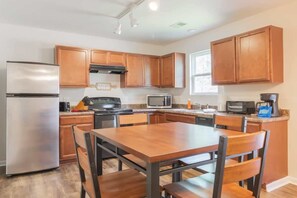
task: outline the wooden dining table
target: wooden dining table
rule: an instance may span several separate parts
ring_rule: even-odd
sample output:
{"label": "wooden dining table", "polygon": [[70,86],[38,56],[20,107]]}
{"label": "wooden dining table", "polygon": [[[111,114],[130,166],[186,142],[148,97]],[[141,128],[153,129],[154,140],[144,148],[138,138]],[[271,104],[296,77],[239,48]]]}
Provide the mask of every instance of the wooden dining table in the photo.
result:
{"label": "wooden dining table", "polygon": [[[196,163],[185,166],[172,168],[166,170],[160,171],[160,163],[168,162],[176,160],[180,158],[217,151],[218,147],[219,137],[222,135],[230,136],[231,135],[242,135],[242,133],[235,131],[197,125],[177,122],[170,123],[146,125],[132,126],[116,128],[96,129],[92,130],[92,134],[97,137],[96,155],[97,169],[99,175],[102,175],[102,150],[108,151],[128,165],[146,174],[147,182],[146,186],[148,198],[153,198],[160,197],[159,179],[161,175],[175,173],[201,165],[214,162],[214,159]],[[120,154],[119,149],[123,150],[137,157],[146,162],[146,166],[145,168],[127,159]],[[103,141],[108,142],[118,148],[115,152],[101,145]]]}

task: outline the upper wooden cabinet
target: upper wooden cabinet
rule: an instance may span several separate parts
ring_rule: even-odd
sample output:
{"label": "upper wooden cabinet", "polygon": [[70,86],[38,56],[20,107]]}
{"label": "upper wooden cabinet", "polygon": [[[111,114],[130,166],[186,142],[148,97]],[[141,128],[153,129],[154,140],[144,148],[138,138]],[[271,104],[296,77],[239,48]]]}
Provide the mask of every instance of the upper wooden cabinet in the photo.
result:
{"label": "upper wooden cabinet", "polygon": [[87,87],[89,83],[89,51],[86,49],[72,47],[60,46],[56,46],[56,58],[55,62],[60,65],[60,86],[65,87]]}
{"label": "upper wooden cabinet", "polygon": [[121,52],[117,52],[100,50],[91,50],[91,63],[96,64],[102,65],[119,66],[126,66],[126,54]]}
{"label": "upper wooden cabinet", "polygon": [[212,65],[212,78],[213,84],[229,84],[236,83],[235,56],[235,37],[230,37],[232,38],[228,38],[217,41],[211,43]]}
{"label": "upper wooden cabinet", "polygon": [[283,33],[282,28],[271,26],[266,27],[255,30],[235,36],[231,38],[215,41],[211,43],[212,53],[212,66],[213,70],[212,72],[213,84],[228,84],[256,82],[268,82],[279,83],[283,82]]}
{"label": "upper wooden cabinet", "polygon": [[137,54],[127,54],[126,59],[128,72],[121,76],[121,87],[160,87],[160,61],[158,56],[143,55]]}
{"label": "upper wooden cabinet", "polygon": [[161,57],[161,87],[184,88],[185,86],[185,54],[181,53],[173,53]]}
{"label": "upper wooden cabinet", "polygon": [[128,72],[121,76],[121,86],[124,87],[140,87],[144,86],[144,72],[143,55],[135,54],[127,54],[126,56],[127,68]]}
{"label": "upper wooden cabinet", "polygon": [[149,87],[159,87],[160,85],[160,58],[155,56],[143,56],[143,60],[145,75],[144,82],[144,86]]}

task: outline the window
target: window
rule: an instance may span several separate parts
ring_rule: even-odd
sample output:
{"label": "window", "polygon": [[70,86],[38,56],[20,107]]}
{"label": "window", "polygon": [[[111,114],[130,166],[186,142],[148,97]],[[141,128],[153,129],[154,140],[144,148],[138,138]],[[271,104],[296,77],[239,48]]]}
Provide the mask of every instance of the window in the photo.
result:
{"label": "window", "polygon": [[211,74],[211,59],[210,50],[207,50],[195,53],[194,53],[190,55],[190,64],[191,70],[190,68],[191,84],[190,88],[191,90],[191,95],[200,95],[217,94],[218,92],[218,86],[214,86],[210,83],[212,83]]}

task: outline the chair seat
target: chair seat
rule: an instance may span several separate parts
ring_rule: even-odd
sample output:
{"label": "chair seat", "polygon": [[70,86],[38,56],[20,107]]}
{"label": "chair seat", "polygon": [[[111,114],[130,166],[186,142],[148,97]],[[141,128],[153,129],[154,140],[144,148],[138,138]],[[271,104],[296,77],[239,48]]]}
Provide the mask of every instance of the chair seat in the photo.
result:
{"label": "chair seat", "polygon": [[[146,177],[138,172],[138,171],[130,169],[122,171],[108,174],[99,176],[98,177],[99,182],[100,186],[101,197],[104,198],[136,198],[145,197],[146,195]],[[93,192],[90,196],[91,197],[95,197],[94,193],[92,186],[91,178],[88,178],[84,184],[85,187],[87,192]]]}
{"label": "chair seat", "polygon": [[[172,197],[185,198],[201,198],[212,197],[213,192],[214,174],[205,174],[198,177],[193,178],[185,180],[180,182],[169,184],[164,186],[165,191],[172,195],[174,196]],[[241,187],[236,183],[230,183],[232,184],[227,184],[223,185],[222,189],[222,193],[221,197],[224,198],[251,198],[253,197],[252,192],[246,189]]]}
{"label": "chair seat", "polygon": [[182,158],[178,160],[183,164],[191,164],[203,161],[210,160],[211,158],[209,153],[203,153],[205,154],[201,154],[193,156]]}

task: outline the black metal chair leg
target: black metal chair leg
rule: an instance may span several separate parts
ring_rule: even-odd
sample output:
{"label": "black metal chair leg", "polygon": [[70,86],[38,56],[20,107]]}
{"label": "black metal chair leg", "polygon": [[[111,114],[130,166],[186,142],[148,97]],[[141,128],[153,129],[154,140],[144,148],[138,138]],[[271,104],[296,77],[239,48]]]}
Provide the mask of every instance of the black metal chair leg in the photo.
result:
{"label": "black metal chair leg", "polygon": [[86,192],[84,188],[83,187],[82,185],[81,188],[81,193],[80,197],[83,198],[85,198]]}
{"label": "black metal chair leg", "polygon": [[171,197],[169,193],[165,191],[165,198],[170,198]]}
{"label": "black metal chair leg", "polygon": [[118,160],[118,171],[122,171],[122,161],[120,160]]}

